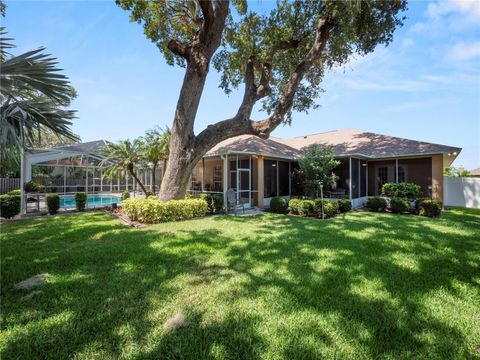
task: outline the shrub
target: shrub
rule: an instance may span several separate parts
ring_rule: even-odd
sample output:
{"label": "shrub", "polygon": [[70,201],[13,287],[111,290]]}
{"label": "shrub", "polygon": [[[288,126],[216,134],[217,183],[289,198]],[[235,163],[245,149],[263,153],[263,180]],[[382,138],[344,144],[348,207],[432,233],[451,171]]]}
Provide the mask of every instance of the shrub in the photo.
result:
{"label": "shrub", "polygon": [[126,200],[126,199],[130,198],[130,192],[126,190],[122,192],[121,196],[122,200]]}
{"label": "shrub", "polygon": [[87,194],[84,192],[79,192],[75,194],[75,198],[76,208],[78,211],[84,211],[87,201]]}
{"label": "shrub", "polygon": [[208,203],[203,199],[190,199],[178,200],[162,201],[155,197],[152,196],[147,198],[130,198],[125,200],[122,204],[123,212],[132,220],[144,223],[156,223],[189,219],[197,217],[205,216],[208,210]]}
{"label": "shrub", "polygon": [[417,199],[421,194],[421,188],[419,185],[412,183],[385,183],[382,187],[382,195],[387,197],[394,198]]}
{"label": "shrub", "polygon": [[343,213],[348,212],[352,210],[352,204],[350,200],[346,199],[342,199],[338,201],[338,205],[340,213]]}
{"label": "shrub", "polygon": [[43,192],[45,189],[46,188],[42,185],[33,181],[29,181],[24,184],[24,191],[28,193],[33,192]]}
{"label": "shrub", "polygon": [[443,205],[441,201],[437,200],[427,199],[429,200],[424,200],[419,203],[419,216],[435,217],[439,217],[441,214]]}
{"label": "shrub", "polygon": [[293,214],[299,215],[300,214],[300,210],[301,204],[303,200],[298,198],[292,198],[288,203],[288,207],[289,211]]}
{"label": "shrub", "polygon": [[387,203],[385,199],[380,197],[369,197],[366,204],[366,207],[373,211],[377,211],[382,212],[387,208]]}
{"label": "shrub", "polygon": [[57,213],[60,206],[60,199],[59,195],[55,194],[50,194],[45,197],[45,199],[49,214],[51,214],[52,215]]}
{"label": "shrub", "polygon": [[419,212],[420,208],[421,201],[422,202],[426,200],[431,200],[431,198],[429,198],[423,197],[425,198],[420,198],[415,201],[415,209],[417,213]]}
{"label": "shrub", "polygon": [[14,190],[13,190],[7,193],[9,195],[15,195],[19,196],[21,195],[21,191],[20,189],[16,189]]}
{"label": "shrub", "polygon": [[6,218],[11,218],[18,214],[20,212],[21,198],[19,195],[7,194],[3,194],[5,195],[0,195],[0,216]]}
{"label": "shrub", "polygon": [[194,194],[190,194],[186,193],[185,199],[202,199],[206,201],[208,205],[208,212],[212,214],[221,212],[223,208],[223,196],[218,194],[204,193]]}
{"label": "shrub", "polygon": [[395,213],[402,213],[409,212],[410,210],[410,204],[408,200],[402,198],[394,197],[390,199],[390,210]]}
{"label": "shrub", "polygon": [[283,213],[287,210],[288,204],[287,200],[285,198],[278,196],[274,197],[273,197],[270,202],[270,209],[272,212],[279,213]]}
{"label": "shrub", "polygon": [[[325,200],[324,199],[323,204],[325,218],[331,218],[337,215],[339,210],[339,205],[337,201]],[[315,217],[322,218],[322,212],[321,208],[322,202],[321,200],[315,200],[314,213]]]}

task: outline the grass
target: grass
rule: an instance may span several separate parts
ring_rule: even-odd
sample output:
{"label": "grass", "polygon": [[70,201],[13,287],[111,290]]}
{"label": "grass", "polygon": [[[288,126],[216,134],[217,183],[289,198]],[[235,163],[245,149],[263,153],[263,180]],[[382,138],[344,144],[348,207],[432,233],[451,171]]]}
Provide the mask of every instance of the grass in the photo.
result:
{"label": "grass", "polygon": [[[480,211],[452,209],[440,219],[360,212],[351,213],[326,221],[270,214],[249,218],[217,217],[132,229],[120,225],[117,220],[102,213],[90,213],[16,221],[2,224],[1,267],[2,316],[0,344],[1,359],[64,358],[87,359],[97,358],[172,359],[270,359],[369,358],[392,359],[415,358],[450,359],[479,358],[480,351]],[[27,292],[13,291],[13,284],[45,271],[50,274],[48,282],[41,286],[42,294],[27,302],[19,301]],[[170,330],[163,327],[164,322],[180,313],[184,314],[191,327]]]}

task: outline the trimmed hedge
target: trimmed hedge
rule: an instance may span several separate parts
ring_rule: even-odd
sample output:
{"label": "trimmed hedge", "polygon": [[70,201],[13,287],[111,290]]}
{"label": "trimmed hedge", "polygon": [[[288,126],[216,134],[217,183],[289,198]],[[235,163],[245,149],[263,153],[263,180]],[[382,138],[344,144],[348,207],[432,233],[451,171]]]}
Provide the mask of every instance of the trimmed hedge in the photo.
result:
{"label": "trimmed hedge", "polygon": [[48,194],[50,195],[46,195],[45,199],[47,206],[49,214],[53,215],[57,213],[59,208],[60,208],[60,199],[59,195],[55,194]]}
{"label": "trimmed hedge", "polygon": [[185,198],[188,199],[202,199],[206,201],[208,205],[208,212],[211,214],[218,213],[222,212],[223,208],[223,196],[218,194],[204,193],[200,193],[198,194],[187,194]]}
{"label": "trimmed hedge", "polygon": [[288,203],[286,199],[282,197],[278,196],[274,197],[273,196],[270,202],[270,209],[272,212],[279,213],[285,213],[288,207]]}
{"label": "trimmed hedge", "polygon": [[420,186],[416,184],[412,183],[385,183],[382,187],[382,195],[388,197],[393,198],[416,199],[421,195],[422,191]]}
{"label": "trimmed hedge", "polygon": [[387,208],[387,203],[385,199],[380,197],[369,197],[366,204],[366,207],[373,211],[382,212]]}
{"label": "trimmed hedge", "polygon": [[[325,218],[330,218],[334,217],[338,214],[339,210],[339,205],[337,201],[325,200],[324,199],[323,204]],[[322,212],[321,208],[322,202],[321,200],[315,200],[314,215],[319,218],[322,218]]]}
{"label": "trimmed hedge", "polygon": [[443,206],[442,201],[429,199],[428,200],[424,200],[419,203],[419,215],[421,216],[434,217],[438,217],[441,215]]}
{"label": "trimmed hedge", "polygon": [[408,200],[406,199],[394,197],[390,199],[390,210],[395,213],[405,213],[410,211],[410,204]]}
{"label": "trimmed hedge", "polygon": [[168,201],[161,201],[157,198],[152,196],[147,198],[129,198],[122,202],[122,211],[132,220],[144,223],[157,223],[182,220],[205,216],[208,211],[208,205],[206,200],[197,198],[197,199],[172,200]]}
{"label": "trimmed hedge", "polygon": [[418,213],[420,209],[420,203],[426,200],[431,200],[431,198],[423,197],[425,198],[420,198],[415,201],[415,211]]}
{"label": "trimmed hedge", "polygon": [[6,218],[11,218],[20,213],[21,199],[20,195],[10,194],[11,193],[8,194],[0,195],[0,216]]}
{"label": "trimmed hedge", "polygon": [[340,213],[343,213],[348,212],[352,210],[352,204],[350,200],[346,199],[342,199],[338,201],[338,205]]}
{"label": "trimmed hedge", "polygon": [[84,192],[79,192],[75,194],[75,198],[76,208],[78,211],[84,211],[86,206],[87,200],[87,194]]}
{"label": "trimmed hedge", "polygon": [[121,196],[122,200],[126,200],[126,199],[130,198],[130,192],[126,190],[124,191],[123,191]]}
{"label": "trimmed hedge", "polygon": [[16,189],[14,190],[13,190],[7,193],[9,195],[14,195],[19,196],[21,195],[21,191],[20,189]]}

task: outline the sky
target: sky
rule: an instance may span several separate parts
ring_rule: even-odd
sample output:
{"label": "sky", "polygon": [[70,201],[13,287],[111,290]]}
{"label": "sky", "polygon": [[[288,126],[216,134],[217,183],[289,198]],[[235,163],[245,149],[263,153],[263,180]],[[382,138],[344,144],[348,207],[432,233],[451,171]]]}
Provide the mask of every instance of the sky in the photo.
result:
{"label": "sky", "polygon": [[[480,1],[441,1],[410,1],[404,26],[396,30],[393,43],[389,47],[380,46],[372,53],[364,57],[355,56],[346,66],[334,69],[327,74],[322,85],[325,91],[317,101],[320,107],[307,113],[294,113],[292,125],[280,126],[272,135],[284,138],[346,128],[351,128],[464,148],[453,165],[470,169],[480,167]],[[16,43],[15,54],[43,46],[59,60],[60,65],[79,94],[70,107],[78,112],[73,128],[83,141],[102,139],[113,141],[141,136],[145,131],[158,125],[163,127],[171,125],[175,107],[183,77],[183,69],[167,66],[157,47],[144,36],[142,26],[129,21],[129,13],[122,10],[111,1],[7,1],[7,16],[0,20]],[[208,124],[233,116],[240,105],[243,88],[227,97],[218,87],[219,77],[212,66],[198,113],[195,128],[198,133]],[[275,4],[270,1],[255,0],[249,4],[258,11],[266,11]],[[252,118],[261,120],[267,114],[256,110]]]}

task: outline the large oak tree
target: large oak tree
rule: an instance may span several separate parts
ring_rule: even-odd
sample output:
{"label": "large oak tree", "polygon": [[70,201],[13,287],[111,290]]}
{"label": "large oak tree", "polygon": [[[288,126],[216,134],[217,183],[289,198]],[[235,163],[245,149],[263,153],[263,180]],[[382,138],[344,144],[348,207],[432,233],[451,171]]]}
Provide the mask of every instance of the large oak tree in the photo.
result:
{"label": "large oak tree", "polygon": [[[143,24],[145,35],[156,44],[169,64],[185,67],[185,73],[173,121],[170,146],[169,165],[163,179],[159,198],[166,200],[183,197],[194,166],[210,148],[225,139],[244,134],[250,134],[265,138],[281,123],[290,123],[292,111],[305,111],[316,106],[315,102],[322,90],[321,83],[324,75],[328,69],[345,64],[353,54],[364,55],[373,51],[378,44],[388,45],[391,41],[395,28],[402,25],[404,18],[402,13],[406,8],[406,0],[356,0],[278,1],[269,13],[259,13],[249,10],[246,1],[166,0],[149,1],[145,0],[116,0],[123,9],[131,11],[131,19]],[[211,63],[221,74],[220,87],[227,93],[243,85],[244,90],[243,99],[236,112],[231,118],[220,120],[197,134],[194,133],[194,125],[200,100]],[[259,100],[267,114],[266,118],[257,121],[251,118],[253,108]]]}

